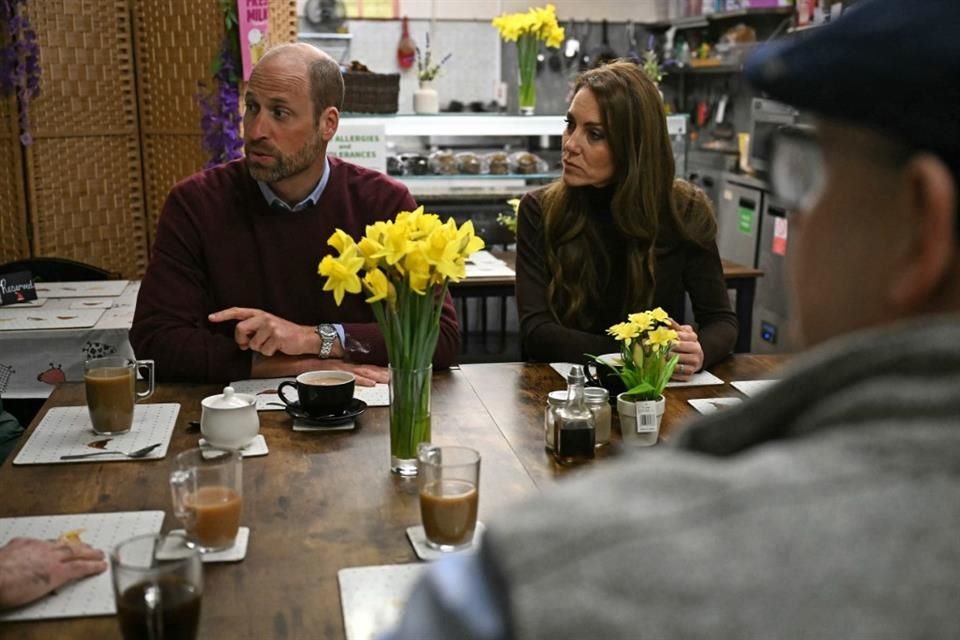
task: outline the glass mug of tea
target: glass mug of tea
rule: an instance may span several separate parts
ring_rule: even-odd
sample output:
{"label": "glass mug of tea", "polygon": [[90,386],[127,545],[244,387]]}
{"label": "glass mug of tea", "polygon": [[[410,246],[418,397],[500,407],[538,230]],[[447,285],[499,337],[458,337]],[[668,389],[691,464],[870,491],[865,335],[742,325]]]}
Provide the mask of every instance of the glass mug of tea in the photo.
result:
{"label": "glass mug of tea", "polygon": [[[126,640],[188,640],[196,638],[200,614],[203,586],[202,563],[199,551],[183,547],[182,537],[175,534],[145,534],[123,541],[114,548],[110,556],[112,579],[122,637]],[[183,549],[170,559],[163,559],[163,549],[171,547]]]}
{"label": "glass mug of tea", "polygon": [[187,546],[205,553],[227,549],[233,546],[239,529],[242,503],[242,454],[235,450],[223,450],[204,447],[185,451],[177,455],[170,478],[175,516],[184,523]]}
{"label": "glass mug of tea", "polygon": [[[84,378],[87,404],[93,429],[97,434],[116,435],[128,432],[132,428],[135,402],[151,397],[155,390],[154,360],[133,360],[118,356],[113,356],[87,360],[84,365]],[[139,393],[136,389],[137,372],[146,372],[145,377],[147,390]]]}
{"label": "glass mug of tea", "polygon": [[438,446],[428,443],[422,443],[418,452],[419,503],[427,545],[432,549],[446,552],[464,549],[472,544],[477,521],[479,498],[480,453],[473,449],[457,446]]}

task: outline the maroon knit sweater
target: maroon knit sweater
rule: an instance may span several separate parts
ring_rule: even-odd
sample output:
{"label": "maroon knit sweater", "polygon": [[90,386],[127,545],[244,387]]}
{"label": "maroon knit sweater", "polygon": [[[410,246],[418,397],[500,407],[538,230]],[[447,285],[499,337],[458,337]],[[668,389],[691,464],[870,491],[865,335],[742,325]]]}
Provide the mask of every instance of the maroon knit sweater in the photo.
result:
{"label": "maroon knit sweater", "polygon": [[[158,379],[173,381],[220,382],[250,377],[252,352],[240,350],[232,338],[236,322],[208,323],[207,314],[235,306],[258,308],[297,324],[342,323],[348,336],[368,346],[369,354],[352,354],[351,361],[386,365],[387,356],[382,335],[364,295],[347,294],[338,308],[331,293],[322,290],[325,279],[316,273],[322,256],[335,252],[326,241],[337,227],[359,240],[367,224],[393,218],[400,210],[412,210],[416,205],[407,188],[389,176],[330,157],[331,176],[317,204],[298,212],[271,209],[241,159],[197,174],[176,185],[167,198],[158,224],[152,256],[140,290],[130,337],[137,357],[155,359]],[[434,368],[446,368],[455,362],[459,347],[459,328],[450,295],[444,303]]]}

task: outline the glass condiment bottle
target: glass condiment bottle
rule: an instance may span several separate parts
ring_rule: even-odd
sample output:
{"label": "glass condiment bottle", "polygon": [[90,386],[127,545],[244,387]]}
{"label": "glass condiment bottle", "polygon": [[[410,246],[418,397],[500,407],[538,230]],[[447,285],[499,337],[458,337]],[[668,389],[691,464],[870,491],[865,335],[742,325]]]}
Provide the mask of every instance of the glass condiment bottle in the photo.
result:
{"label": "glass condiment bottle", "polygon": [[606,445],[610,441],[612,412],[609,400],[609,393],[607,389],[600,387],[588,387],[584,389],[584,402],[593,415],[595,428],[595,446],[600,447]]}
{"label": "glass condiment bottle", "polygon": [[573,364],[567,376],[567,403],[556,410],[556,417],[554,422],[555,442],[554,457],[562,464],[570,464],[594,458],[595,440],[595,428],[593,415],[584,402],[584,384],[585,378],[582,366]]}
{"label": "glass condiment bottle", "polygon": [[544,412],[545,446],[547,450],[552,452],[555,447],[555,429],[556,410],[567,403],[567,390],[559,390],[553,391],[548,394],[546,406]]}

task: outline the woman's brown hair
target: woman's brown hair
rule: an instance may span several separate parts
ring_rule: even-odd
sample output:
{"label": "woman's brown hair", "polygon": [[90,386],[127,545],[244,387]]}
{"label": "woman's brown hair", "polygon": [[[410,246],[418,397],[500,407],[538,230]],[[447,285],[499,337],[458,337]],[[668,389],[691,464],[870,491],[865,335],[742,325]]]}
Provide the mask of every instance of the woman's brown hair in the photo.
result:
{"label": "woman's brown hair", "polygon": [[590,213],[588,196],[593,187],[568,187],[561,179],[545,189],[543,199],[546,257],[550,278],[547,295],[553,314],[565,325],[587,328],[591,324],[593,304],[613,272],[624,268],[627,285],[624,313],[646,309],[651,304],[655,285],[654,250],[661,212],[669,212],[681,234],[695,242],[706,242],[715,238],[715,226],[678,219],[673,196],[675,166],[661,97],[656,86],[635,63],[617,61],[580,74],[574,87],[574,94],[583,89],[589,89],[599,103],[613,158],[614,170],[611,209],[615,225],[627,238],[626,265],[610,265],[602,238],[588,221]]}

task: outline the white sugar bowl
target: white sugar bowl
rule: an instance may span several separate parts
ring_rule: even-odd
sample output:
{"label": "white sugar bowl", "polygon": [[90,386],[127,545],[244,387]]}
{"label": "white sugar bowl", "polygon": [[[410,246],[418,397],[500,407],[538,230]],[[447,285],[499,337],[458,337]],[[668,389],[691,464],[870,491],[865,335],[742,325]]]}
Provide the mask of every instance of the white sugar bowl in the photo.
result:
{"label": "white sugar bowl", "polygon": [[206,397],[202,401],[201,432],[208,443],[213,446],[225,449],[241,449],[251,443],[258,433],[260,426],[259,416],[256,409],[256,397],[250,394],[236,393],[232,387],[226,386],[222,393]]}

